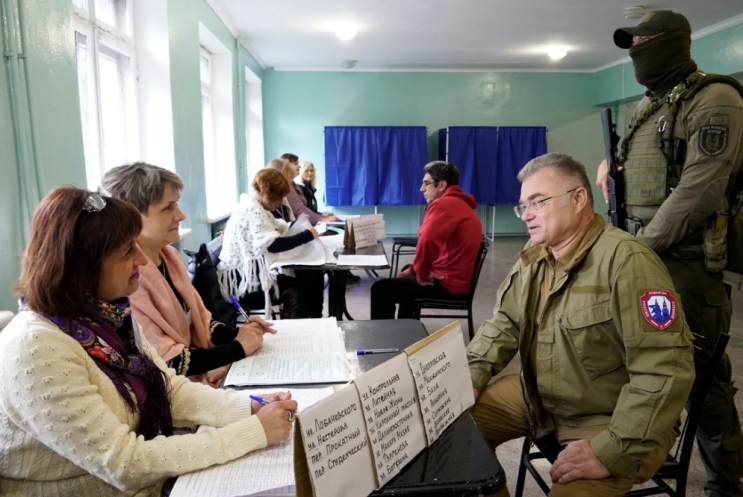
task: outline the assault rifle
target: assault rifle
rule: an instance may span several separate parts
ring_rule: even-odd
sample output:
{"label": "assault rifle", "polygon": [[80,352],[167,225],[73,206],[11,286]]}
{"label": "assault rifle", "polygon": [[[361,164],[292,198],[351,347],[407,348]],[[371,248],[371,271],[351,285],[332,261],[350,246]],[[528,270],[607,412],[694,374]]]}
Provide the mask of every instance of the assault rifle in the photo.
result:
{"label": "assault rifle", "polygon": [[624,192],[624,179],[622,174],[617,169],[616,155],[619,138],[616,133],[616,129],[612,119],[612,112],[611,108],[606,108],[601,111],[601,116],[608,170],[609,202],[609,218],[612,225],[626,231],[625,221],[626,213],[624,201],[625,197]]}

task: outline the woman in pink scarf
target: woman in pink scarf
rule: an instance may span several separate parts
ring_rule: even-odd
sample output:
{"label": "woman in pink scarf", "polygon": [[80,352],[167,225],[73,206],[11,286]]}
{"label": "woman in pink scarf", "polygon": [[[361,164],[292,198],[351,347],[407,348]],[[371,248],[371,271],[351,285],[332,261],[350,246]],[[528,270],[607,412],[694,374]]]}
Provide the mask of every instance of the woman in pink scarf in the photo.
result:
{"label": "woman in pink scarf", "polygon": [[130,298],[133,313],[145,336],[170,367],[193,380],[218,386],[232,363],[253,353],[261,347],[264,332],[274,332],[269,324],[259,318],[253,318],[239,329],[214,321],[190,281],[185,267],[177,250],[169,245],[179,240],[179,223],[186,218],[177,205],[184,184],[177,175],[160,167],[142,163],[117,167],[108,172],[103,180],[103,185],[113,196],[131,202],[142,213],[143,229],[137,240],[150,263],[140,268],[140,287]]}

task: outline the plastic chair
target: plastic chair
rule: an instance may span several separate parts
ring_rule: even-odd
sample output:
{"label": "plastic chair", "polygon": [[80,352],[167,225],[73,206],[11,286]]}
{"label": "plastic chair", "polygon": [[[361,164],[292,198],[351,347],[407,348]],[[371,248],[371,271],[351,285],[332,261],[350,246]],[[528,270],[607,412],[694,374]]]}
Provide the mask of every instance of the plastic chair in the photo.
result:
{"label": "plastic chair", "polygon": [[390,265],[390,273],[389,278],[393,278],[398,274],[399,264],[399,259],[401,255],[414,255],[416,251],[416,248],[419,237],[392,237],[393,244],[391,253],[392,257]]}
{"label": "plastic chair", "polygon": [[[690,396],[687,416],[676,450],[668,454],[666,461],[651,479],[655,486],[627,492],[623,497],[638,497],[667,494],[672,497],[682,497],[686,495],[688,472],[695,437],[702,409],[729,340],[729,334],[722,334],[715,340],[693,333],[695,362],[697,374],[695,388]],[[517,480],[516,497],[522,497],[527,469],[545,494],[549,494],[550,488],[541,477],[531,462],[537,459],[547,459],[553,464],[562,448],[553,436],[554,443],[544,443],[547,436],[534,443],[540,451],[531,453],[529,452],[533,442],[527,437],[522,448],[521,459]],[[676,489],[671,488],[664,480],[676,480]]]}
{"label": "plastic chair", "polygon": [[457,299],[419,299],[413,300],[411,304],[414,310],[414,315],[415,319],[428,318],[460,318],[464,316],[457,314],[439,314],[421,315],[422,309],[441,309],[466,311],[467,315],[469,330],[469,336],[471,341],[475,333],[473,322],[472,304],[484,261],[488,251],[489,245],[487,241],[482,240],[477,258],[474,266],[471,280],[469,293],[463,295]]}

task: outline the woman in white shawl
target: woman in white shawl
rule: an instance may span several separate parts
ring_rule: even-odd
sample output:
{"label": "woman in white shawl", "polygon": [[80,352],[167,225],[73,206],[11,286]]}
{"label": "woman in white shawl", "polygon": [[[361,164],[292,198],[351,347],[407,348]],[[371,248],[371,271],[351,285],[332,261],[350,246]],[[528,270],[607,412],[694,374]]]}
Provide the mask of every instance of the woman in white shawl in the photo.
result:
{"label": "woman in white shawl", "polygon": [[291,191],[289,182],[280,172],[272,169],[263,169],[257,173],[252,185],[252,192],[241,195],[238,206],[229,220],[226,227],[218,272],[222,294],[227,300],[230,294],[241,300],[246,294],[262,291],[265,299],[266,316],[270,315],[271,295],[279,296],[283,304],[282,318],[298,318],[309,317],[307,311],[303,309],[298,281],[280,270],[270,269],[270,253],[277,253],[287,251],[309,242],[318,236],[317,232],[311,227],[294,236],[286,236],[290,225],[282,219],[275,218],[272,212],[281,206],[284,198]]}

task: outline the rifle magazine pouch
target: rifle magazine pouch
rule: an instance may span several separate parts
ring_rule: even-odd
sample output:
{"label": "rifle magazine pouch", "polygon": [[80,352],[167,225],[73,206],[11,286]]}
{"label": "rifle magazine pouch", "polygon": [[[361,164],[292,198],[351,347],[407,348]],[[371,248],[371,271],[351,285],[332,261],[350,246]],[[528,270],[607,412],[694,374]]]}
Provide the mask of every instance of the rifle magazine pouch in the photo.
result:
{"label": "rifle magazine pouch", "polygon": [[703,232],[703,246],[705,257],[705,265],[707,270],[714,273],[720,272],[727,267],[728,263],[727,243],[728,241],[728,215],[723,213],[717,213],[712,215]]}

